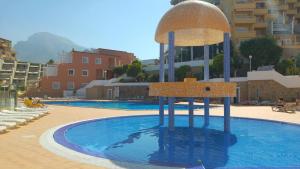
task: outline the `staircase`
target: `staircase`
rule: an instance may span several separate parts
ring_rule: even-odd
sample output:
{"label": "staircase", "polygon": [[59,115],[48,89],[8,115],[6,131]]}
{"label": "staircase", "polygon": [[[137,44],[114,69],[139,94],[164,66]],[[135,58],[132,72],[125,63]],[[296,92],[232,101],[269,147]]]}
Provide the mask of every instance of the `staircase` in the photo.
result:
{"label": "staircase", "polygon": [[270,71],[258,71],[248,72],[248,78],[247,76],[248,81],[251,80],[273,80],[287,88],[300,88],[300,76],[283,76],[283,75],[279,73],[274,70]]}
{"label": "staircase", "polygon": [[95,86],[103,86],[108,84],[115,83],[119,81],[127,75],[123,75],[117,78],[113,78],[109,80],[94,80],[92,81],[88,84],[82,88],[78,89],[76,92],[76,97],[81,98],[86,98],[86,89],[91,88]]}

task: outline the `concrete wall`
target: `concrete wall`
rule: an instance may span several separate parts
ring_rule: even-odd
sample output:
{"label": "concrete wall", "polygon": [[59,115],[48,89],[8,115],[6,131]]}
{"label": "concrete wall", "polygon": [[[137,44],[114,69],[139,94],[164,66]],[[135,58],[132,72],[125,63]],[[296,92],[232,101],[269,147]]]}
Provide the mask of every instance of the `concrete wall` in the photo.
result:
{"label": "concrete wall", "polygon": [[[148,86],[94,86],[94,87],[86,89],[86,98],[89,99],[130,99],[145,99],[150,98],[148,92]],[[117,90],[119,90],[119,94],[117,97],[116,94]],[[111,90],[112,94],[113,95],[109,95],[109,90]]]}
{"label": "concrete wall", "polygon": [[262,100],[268,100],[275,101],[280,98],[282,98],[286,101],[294,101],[298,98],[299,100],[300,96],[300,86],[297,88],[287,88],[279,83],[272,80],[261,80],[259,81],[248,81],[248,96],[249,100],[257,100],[258,98]]}

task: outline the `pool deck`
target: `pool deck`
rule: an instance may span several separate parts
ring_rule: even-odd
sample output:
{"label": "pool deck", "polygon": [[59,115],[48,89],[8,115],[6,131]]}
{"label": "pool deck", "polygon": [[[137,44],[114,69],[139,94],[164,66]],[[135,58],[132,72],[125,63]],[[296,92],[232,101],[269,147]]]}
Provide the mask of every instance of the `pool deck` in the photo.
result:
{"label": "pool deck", "polygon": [[[119,116],[137,115],[158,114],[158,111],[133,111],[113,110],[89,108],[67,107],[50,105],[50,114],[24,126],[10,131],[4,134],[0,134],[0,168],[7,169],[58,169],[98,169],[100,167],[72,161],[56,155],[43,148],[39,143],[39,139],[42,134],[49,129],[57,126],[77,121],[89,119],[110,117]],[[242,117],[264,119],[288,122],[300,124],[300,112],[296,112],[295,114],[291,114],[276,112],[272,112],[271,107],[265,106],[256,107],[254,106],[232,106],[231,115],[237,117]],[[223,113],[223,107],[218,107],[211,110],[211,115],[221,116]],[[203,110],[196,110],[195,114],[203,115]],[[177,111],[176,114],[188,114],[184,111]]]}

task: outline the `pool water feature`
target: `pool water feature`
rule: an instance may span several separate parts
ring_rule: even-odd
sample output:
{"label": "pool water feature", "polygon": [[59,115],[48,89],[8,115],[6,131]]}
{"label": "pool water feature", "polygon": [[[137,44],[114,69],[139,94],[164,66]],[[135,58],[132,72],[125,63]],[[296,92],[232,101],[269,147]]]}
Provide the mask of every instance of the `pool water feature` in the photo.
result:
{"label": "pool water feature", "polygon": [[[46,104],[59,105],[67,106],[84,107],[100,108],[105,109],[112,109],[131,110],[157,110],[160,108],[159,107],[158,103],[153,103],[141,102],[135,101],[137,102],[123,101],[54,101],[52,102],[46,102]],[[188,110],[188,105],[186,104],[176,104],[175,107],[176,110]],[[201,109],[204,107],[201,105],[194,105],[194,109]],[[168,108],[167,104],[166,106],[165,104],[165,110],[169,109]]]}
{"label": "pool water feature", "polygon": [[188,128],[188,116],[175,116],[176,127],[174,131],[169,131],[166,126],[157,127],[159,116],[133,116],[126,117],[111,118],[87,121],[68,125],[57,130],[54,134],[54,138],[57,143],[74,150],[92,156],[106,158],[114,161],[117,165],[121,165],[117,162],[126,162],[149,165],[184,167],[190,168],[203,166],[207,169],[221,168],[250,167],[287,167],[300,168],[300,126],[298,125],[269,121],[238,118],[232,118],[232,134],[223,133],[223,118],[219,117],[210,117],[210,126],[207,128],[200,128],[203,124],[203,116],[195,116],[195,123],[199,128]]}

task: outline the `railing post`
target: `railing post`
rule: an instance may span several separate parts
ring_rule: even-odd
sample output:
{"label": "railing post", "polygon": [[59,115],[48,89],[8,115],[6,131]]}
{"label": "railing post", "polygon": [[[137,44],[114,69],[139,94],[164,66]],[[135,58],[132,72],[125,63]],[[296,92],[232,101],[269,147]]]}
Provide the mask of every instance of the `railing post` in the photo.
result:
{"label": "railing post", "polygon": [[[224,82],[230,82],[230,38],[229,33],[224,33]],[[229,97],[225,97],[224,102],[224,132],[230,132],[230,104],[231,98]]]}
{"label": "railing post", "polygon": [[[175,33],[173,32],[169,32],[168,37],[169,43],[168,47],[169,45],[168,55],[169,53],[168,60],[168,82],[174,82],[175,80],[175,72],[174,68],[175,56]],[[174,129],[174,105],[175,99],[174,97],[170,97],[168,98],[168,102],[169,120],[169,129],[172,130]]]}
{"label": "railing post", "polygon": [[[209,47],[210,46],[206,45],[204,47],[204,81],[207,82],[209,81]],[[208,126],[209,124],[209,102],[210,102],[209,98],[204,98],[204,126]]]}
{"label": "railing post", "polygon": [[[164,44],[161,43],[160,46],[160,67],[159,78],[159,82],[163,82],[165,81],[164,79],[164,75],[165,71],[164,70]],[[164,125],[164,97],[159,97],[159,114],[160,120],[159,124],[162,125]]]}

